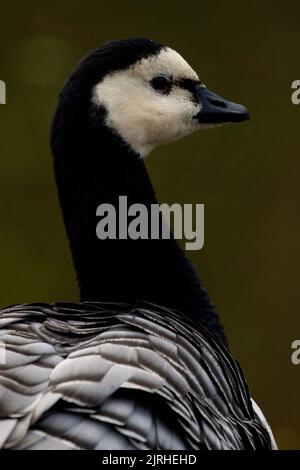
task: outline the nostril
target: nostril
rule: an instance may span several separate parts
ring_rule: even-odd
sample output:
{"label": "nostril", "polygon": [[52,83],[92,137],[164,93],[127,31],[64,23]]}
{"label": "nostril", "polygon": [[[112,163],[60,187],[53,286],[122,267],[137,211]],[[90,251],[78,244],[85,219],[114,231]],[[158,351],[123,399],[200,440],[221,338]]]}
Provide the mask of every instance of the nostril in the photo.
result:
{"label": "nostril", "polygon": [[217,107],[222,108],[227,108],[227,104],[224,102],[220,100],[215,99],[212,99],[208,100],[210,104],[211,104]]}

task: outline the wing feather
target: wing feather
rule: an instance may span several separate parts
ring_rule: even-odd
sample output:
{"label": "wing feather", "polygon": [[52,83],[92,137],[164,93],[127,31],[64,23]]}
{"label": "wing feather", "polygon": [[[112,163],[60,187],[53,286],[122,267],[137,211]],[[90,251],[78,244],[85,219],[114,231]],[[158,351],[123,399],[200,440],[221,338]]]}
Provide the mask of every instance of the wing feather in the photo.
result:
{"label": "wing feather", "polygon": [[80,303],[35,304],[10,306],[0,311],[0,339],[6,346],[6,362],[0,365],[0,447],[23,449],[218,449],[271,448],[272,444],[267,424],[254,412],[247,386],[240,368],[221,341],[215,338],[200,325],[174,311],[145,303],[134,307],[122,304],[84,302]]}

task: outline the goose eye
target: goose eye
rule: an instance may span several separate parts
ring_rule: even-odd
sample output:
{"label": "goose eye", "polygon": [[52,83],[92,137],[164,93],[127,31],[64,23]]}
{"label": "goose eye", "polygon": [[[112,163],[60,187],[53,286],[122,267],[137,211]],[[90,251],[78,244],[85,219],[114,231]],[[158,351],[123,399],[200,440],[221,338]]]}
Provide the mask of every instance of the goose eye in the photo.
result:
{"label": "goose eye", "polygon": [[172,84],[169,78],[164,76],[156,76],[158,77],[154,77],[150,82],[152,88],[158,91],[166,94],[170,92],[172,85]]}

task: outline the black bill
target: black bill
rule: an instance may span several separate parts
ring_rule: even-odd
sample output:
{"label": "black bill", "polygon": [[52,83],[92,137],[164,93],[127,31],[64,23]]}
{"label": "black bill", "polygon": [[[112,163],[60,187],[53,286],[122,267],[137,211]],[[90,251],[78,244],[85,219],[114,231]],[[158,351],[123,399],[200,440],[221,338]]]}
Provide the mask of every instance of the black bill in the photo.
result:
{"label": "black bill", "polygon": [[201,123],[214,124],[230,122],[242,122],[250,119],[250,115],[247,109],[242,105],[231,102],[223,98],[212,92],[202,85],[197,90],[197,97],[202,107],[199,113],[194,118],[198,120]]}

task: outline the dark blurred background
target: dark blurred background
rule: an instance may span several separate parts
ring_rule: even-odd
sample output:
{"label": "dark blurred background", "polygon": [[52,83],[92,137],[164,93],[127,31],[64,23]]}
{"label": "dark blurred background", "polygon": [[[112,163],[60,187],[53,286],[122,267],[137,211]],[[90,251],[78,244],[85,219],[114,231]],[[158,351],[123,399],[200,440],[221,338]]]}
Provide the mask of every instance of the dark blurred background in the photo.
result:
{"label": "dark blurred background", "polygon": [[56,196],[49,145],[49,128],[58,93],[66,77],[84,53],[107,40],[139,35],[156,39],[178,50],[193,66],[208,86],[226,97],[246,105],[251,112],[252,122],[198,133],[181,141],[155,150],[146,162],[162,202],[205,203],[205,246],[202,251],[190,253],[225,325],[232,349],[244,369],[253,395],[264,410],[272,426],[280,448],[300,448],[300,368],[291,364],[291,341],[300,338],[300,306],[299,283],[300,249],[299,128],[300,108],[291,104],[291,82],[300,78],[300,4],[298,0],[279,3],[264,0],[215,2],[207,1],[105,1],[52,0],[48,2],[18,0],[2,3],[0,9],[0,78],[7,83],[7,104],[0,107],[0,284],[0,305],[34,301],[74,300],[78,298],[74,273]]}

